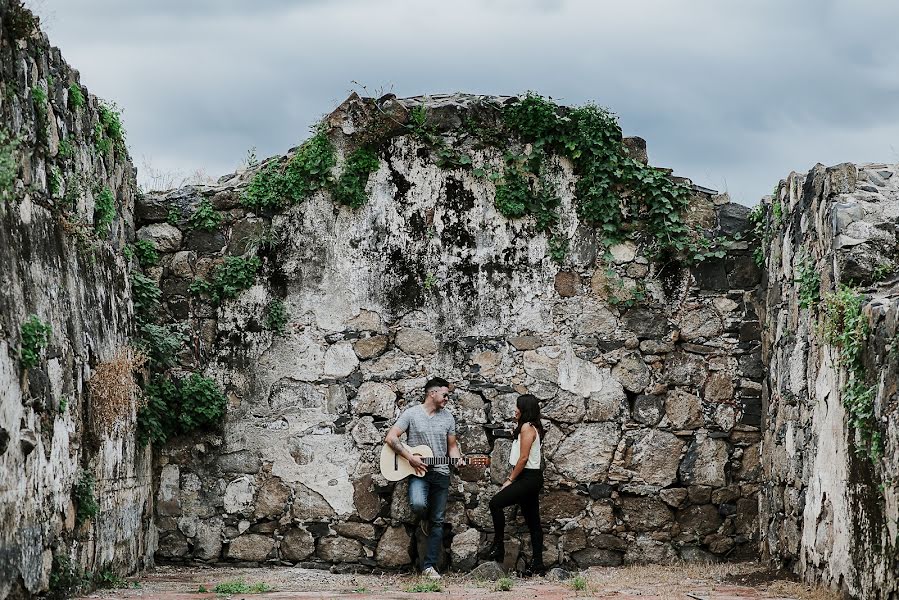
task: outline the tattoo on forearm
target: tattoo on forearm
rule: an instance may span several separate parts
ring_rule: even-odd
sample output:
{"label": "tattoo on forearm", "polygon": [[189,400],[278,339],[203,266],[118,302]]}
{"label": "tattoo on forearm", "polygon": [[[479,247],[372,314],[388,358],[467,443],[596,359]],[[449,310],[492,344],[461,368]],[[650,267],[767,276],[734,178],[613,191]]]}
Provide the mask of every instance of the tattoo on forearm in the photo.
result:
{"label": "tattoo on forearm", "polygon": [[402,444],[398,438],[392,438],[389,440],[389,444],[394,451],[398,453],[401,453],[403,449]]}

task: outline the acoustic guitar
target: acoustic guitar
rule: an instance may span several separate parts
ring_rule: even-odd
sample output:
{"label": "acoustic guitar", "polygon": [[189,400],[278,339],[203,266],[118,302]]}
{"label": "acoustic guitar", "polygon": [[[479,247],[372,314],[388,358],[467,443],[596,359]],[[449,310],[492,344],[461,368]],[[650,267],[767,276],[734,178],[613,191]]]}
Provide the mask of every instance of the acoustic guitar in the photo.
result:
{"label": "acoustic guitar", "polygon": [[[419,457],[426,466],[441,465],[466,465],[489,466],[491,457],[484,455],[472,455],[462,458],[440,457],[433,457],[433,451],[426,445],[420,445],[413,448],[403,443],[404,448],[408,450],[414,455]],[[389,445],[385,444],[382,449],[380,459],[380,467],[381,473],[388,481],[399,481],[410,475],[417,475],[414,469],[405,458],[396,453]]]}

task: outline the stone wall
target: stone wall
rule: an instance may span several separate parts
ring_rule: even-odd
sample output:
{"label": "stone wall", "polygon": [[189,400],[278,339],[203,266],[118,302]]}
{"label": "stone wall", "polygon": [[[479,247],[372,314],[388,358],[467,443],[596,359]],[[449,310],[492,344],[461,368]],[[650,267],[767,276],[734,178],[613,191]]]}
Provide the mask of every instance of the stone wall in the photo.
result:
{"label": "stone wall", "polygon": [[[897,427],[897,317],[899,310],[896,233],[899,214],[899,177],[896,166],[844,164],[829,168],[818,165],[806,175],[792,174],[777,188],[777,196],[766,204],[768,224],[774,232],[767,257],[764,349],[768,372],[765,383],[765,422],[762,456],[764,475],[760,500],[763,556],[777,566],[786,566],[811,581],[818,580],[860,599],[894,598],[899,591],[896,566],[899,507],[895,475],[899,469],[899,431]],[[863,297],[864,315],[870,323],[870,334],[864,339],[861,352],[865,386],[874,386],[871,424],[883,439],[884,455],[870,459],[845,407],[849,373],[838,364],[838,351],[821,334],[828,310],[820,303],[807,309],[799,307],[800,280],[809,267],[820,276],[820,292],[823,297],[844,285],[854,286]]]}
{"label": "stone wall", "polygon": [[[571,249],[560,266],[550,258],[547,238],[529,218],[508,220],[496,212],[493,183],[474,174],[479,167],[498,168],[503,156],[493,149],[471,149],[475,170],[438,168],[431,150],[411,135],[393,138],[368,182],[366,204],[357,210],[337,205],[325,191],[276,215],[250,214],[238,201],[255,169],[222,178],[219,184],[148,195],[138,202],[139,237],[151,240],[165,255],[152,275],[159,280],[170,317],[188,322],[194,337],[181,365],[214,376],[229,396],[229,410],[221,432],[159,447],[157,513],[159,560],[317,565],[344,569],[405,568],[413,561],[421,541],[408,507],[405,482],[390,484],[376,472],[383,435],[403,408],[420,401],[426,377],[440,375],[456,386],[449,408],[455,415],[464,452],[491,454],[491,470],[464,469],[454,477],[447,515],[447,564],[467,570],[492,534],[487,502],[506,476],[515,396],[529,391],[543,400],[547,486],[542,498],[547,562],[586,565],[755,557],[762,375],[758,321],[749,300],[759,277],[747,242],[737,243],[726,257],[692,271],[652,263],[631,243],[614,246],[606,257],[593,229],[580,224],[574,208],[571,165],[554,158],[564,233]],[[229,255],[260,254],[266,262],[257,284],[218,308],[190,294],[187,287]],[[746,230],[748,209],[696,191],[690,219],[727,236]],[[502,100],[459,96],[427,99],[431,118],[447,125],[442,134],[456,146],[467,143],[453,127],[470,111]],[[351,99],[326,120],[336,146],[346,148],[356,130],[357,99]],[[205,200],[222,213],[223,224],[212,233],[191,228],[191,216]],[[284,301],[289,323],[280,336],[264,326],[265,309],[275,299]]]}
{"label": "stone wall", "polygon": [[[100,119],[98,101],[81,87],[83,106],[74,106],[69,93],[70,84],[78,84],[78,73],[70,68],[38,29],[34,17],[12,0],[0,0],[0,128],[7,137],[19,140],[16,148],[3,144],[4,158],[11,158],[12,183],[0,190],[0,598],[30,596],[47,589],[54,556],[68,556],[74,565],[91,573],[103,570],[126,575],[152,560],[150,451],[134,446],[134,407],[114,431],[99,431],[87,402],[93,369],[128,342],[131,312],[125,262],[118,252],[131,225],[135,181],[130,159],[113,148],[104,154],[97,149],[93,132]],[[20,359],[22,323],[33,313],[52,328],[49,343],[35,366],[26,370]],[[77,527],[72,492],[83,472],[93,475],[100,514]],[[93,227],[95,197],[104,186],[115,195],[116,214],[106,235],[99,235]]]}

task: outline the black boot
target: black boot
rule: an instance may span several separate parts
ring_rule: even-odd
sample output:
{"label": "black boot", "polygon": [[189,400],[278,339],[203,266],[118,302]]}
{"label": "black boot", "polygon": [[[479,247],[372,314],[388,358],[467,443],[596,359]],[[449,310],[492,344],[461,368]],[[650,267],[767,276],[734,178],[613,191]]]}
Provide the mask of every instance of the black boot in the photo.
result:
{"label": "black boot", "polygon": [[495,540],[488,551],[487,556],[487,560],[492,560],[498,563],[503,563],[505,556],[504,542]]}
{"label": "black boot", "polygon": [[522,574],[523,577],[544,576],[547,570],[543,562],[542,555],[538,555],[528,562]]}

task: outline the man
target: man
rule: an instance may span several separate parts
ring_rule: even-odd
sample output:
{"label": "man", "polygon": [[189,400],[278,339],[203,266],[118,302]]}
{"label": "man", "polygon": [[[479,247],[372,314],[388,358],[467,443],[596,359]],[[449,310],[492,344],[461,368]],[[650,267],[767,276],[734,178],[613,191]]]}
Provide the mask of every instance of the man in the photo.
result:
{"label": "man", "polygon": [[[386,435],[385,442],[397,453],[407,460],[419,476],[411,478],[409,485],[409,500],[412,510],[419,518],[423,533],[427,534],[427,548],[423,563],[423,575],[433,579],[441,579],[436,567],[440,547],[443,541],[443,523],[449,488],[449,465],[434,465],[429,467],[403,447],[398,437],[406,431],[406,443],[411,447],[426,444],[433,452],[434,457],[445,457],[462,458],[457,443],[454,417],[445,407],[448,399],[449,383],[441,378],[432,378],[426,383],[424,401],[405,410]],[[430,531],[425,527],[430,522]]]}

